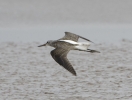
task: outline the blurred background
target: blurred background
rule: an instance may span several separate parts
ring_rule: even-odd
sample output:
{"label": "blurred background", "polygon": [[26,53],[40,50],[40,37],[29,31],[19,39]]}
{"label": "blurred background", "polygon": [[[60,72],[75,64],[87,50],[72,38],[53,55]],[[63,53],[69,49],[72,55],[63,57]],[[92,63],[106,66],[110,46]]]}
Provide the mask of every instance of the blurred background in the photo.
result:
{"label": "blurred background", "polygon": [[50,39],[57,39],[63,36],[64,36],[64,32],[67,31],[75,33],[86,37],[98,43],[99,42],[105,42],[114,43],[119,41],[123,39],[127,39],[132,40],[132,0],[0,0],[0,42],[8,41],[21,42],[31,42],[35,41],[40,42],[44,42]]}
{"label": "blurred background", "polygon": [[[132,0],[0,0],[0,100],[132,100]],[[78,76],[76,77],[73,76],[67,71],[62,67],[57,64],[51,56],[50,51],[54,49],[50,47],[39,48],[36,46],[40,45],[48,40],[55,40],[60,38],[64,36],[65,31],[73,32],[79,35],[87,38],[95,43],[90,46],[90,49],[99,50],[102,53],[92,53],[76,51],[77,52],[71,51],[68,54],[68,58],[71,63],[76,71]]]}

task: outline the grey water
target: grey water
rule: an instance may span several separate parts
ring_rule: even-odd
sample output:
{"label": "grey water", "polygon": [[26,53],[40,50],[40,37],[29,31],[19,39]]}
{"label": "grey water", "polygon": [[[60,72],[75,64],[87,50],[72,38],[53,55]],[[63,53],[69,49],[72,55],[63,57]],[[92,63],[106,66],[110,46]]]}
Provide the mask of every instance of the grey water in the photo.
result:
{"label": "grey water", "polygon": [[[131,100],[132,96],[132,58],[132,42],[130,41],[122,42],[123,45],[119,46],[115,46],[116,43],[122,39],[132,40],[132,28],[128,27],[120,26],[121,27],[113,26],[86,26],[45,26],[30,28],[20,28],[4,29],[0,29],[0,50],[1,54],[0,59],[0,81],[0,96],[0,100],[27,100],[31,99],[40,100],[65,100],[63,99],[70,100],[127,100]],[[39,42],[45,42],[48,40],[61,38],[64,34],[65,31],[70,31],[88,38],[96,43],[100,43],[95,46],[95,50],[99,50],[101,53],[92,54],[87,52],[82,52],[78,51],[69,53],[68,56],[69,61],[70,61],[77,73],[77,77],[72,76],[69,72],[55,62],[50,55],[51,48],[38,48]],[[111,45],[104,43],[115,43]],[[94,50],[94,46],[89,48]],[[12,43],[6,41],[16,42]]]}

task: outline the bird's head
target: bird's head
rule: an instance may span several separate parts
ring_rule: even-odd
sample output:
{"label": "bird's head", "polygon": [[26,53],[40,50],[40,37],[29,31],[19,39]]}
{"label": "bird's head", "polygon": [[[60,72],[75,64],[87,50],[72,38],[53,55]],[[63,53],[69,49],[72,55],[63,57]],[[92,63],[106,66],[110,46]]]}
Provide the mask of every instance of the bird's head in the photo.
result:
{"label": "bird's head", "polygon": [[51,46],[51,45],[53,41],[51,40],[47,41],[46,43],[39,46],[37,47],[48,46],[46,45],[50,46]]}

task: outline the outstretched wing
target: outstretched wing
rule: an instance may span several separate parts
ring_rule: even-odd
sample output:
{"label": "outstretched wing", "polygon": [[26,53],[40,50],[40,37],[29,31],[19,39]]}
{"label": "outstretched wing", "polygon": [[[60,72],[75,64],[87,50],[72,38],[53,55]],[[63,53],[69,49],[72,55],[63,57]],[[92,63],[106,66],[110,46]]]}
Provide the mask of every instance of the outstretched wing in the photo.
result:
{"label": "outstretched wing", "polygon": [[76,76],[76,73],[73,67],[70,62],[69,62],[67,58],[67,54],[69,51],[70,50],[66,50],[61,48],[57,48],[51,51],[51,55],[56,62],[62,66],[67,70],[72,73],[72,74]]}
{"label": "outstretched wing", "polygon": [[58,40],[71,40],[77,42],[79,38],[79,36],[73,33],[67,32],[65,32],[65,36],[62,38]]}
{"label": "outstretched wing", "polygon": [[81,38],[88,41],[93,42],[91,41],[90,40],[83,37],[70,32],[65,32],[65,36],[62,38],[58,40],[71,40],[77,42],[79,38]]}

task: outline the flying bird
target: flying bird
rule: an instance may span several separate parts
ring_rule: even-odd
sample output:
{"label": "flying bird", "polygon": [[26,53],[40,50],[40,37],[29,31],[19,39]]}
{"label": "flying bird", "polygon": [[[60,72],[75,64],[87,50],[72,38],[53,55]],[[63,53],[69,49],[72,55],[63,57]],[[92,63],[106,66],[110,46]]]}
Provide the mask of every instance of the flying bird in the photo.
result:
{"label": "flying bird", "polygon": [[[74,75],[76,76],[77,75],[75,70],[74,69],[72,65],[67,58],[67,55],[70,50],[76,50],[88,52],[95,53],[95,52],[100,53],[99,51],[88,49],[89,45],[90,47],[90,42],[94,43],[88,39],[87,39],[83,37],[70,32],[65,32],[65,36],[63,38],[56,40],[52,40],[46,41],[48,42],[44,44],[37,47],[48,46],[46,45],[54,47],[55,49],[50,52],[50,53],[53,58],[59,65],[63,66],[63,67]],[[81,38],[87,41],[88,42],[78,42],[78,39]]]}

